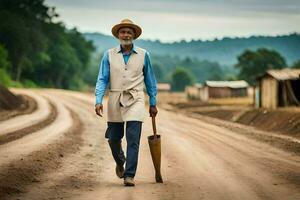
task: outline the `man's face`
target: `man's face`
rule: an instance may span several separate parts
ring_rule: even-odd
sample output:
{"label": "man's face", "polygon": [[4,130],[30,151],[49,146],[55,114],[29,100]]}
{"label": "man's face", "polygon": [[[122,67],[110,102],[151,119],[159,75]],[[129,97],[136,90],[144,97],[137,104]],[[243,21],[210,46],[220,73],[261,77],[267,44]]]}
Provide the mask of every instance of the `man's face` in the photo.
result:
{"label": "man's face", "polygon": [[128,45],[132,44],[132,43],[134,36],[134,32],[132,28],[131,28],[123,27],[125,28],[120,28],[118,33],[118,37],[121,45]]}

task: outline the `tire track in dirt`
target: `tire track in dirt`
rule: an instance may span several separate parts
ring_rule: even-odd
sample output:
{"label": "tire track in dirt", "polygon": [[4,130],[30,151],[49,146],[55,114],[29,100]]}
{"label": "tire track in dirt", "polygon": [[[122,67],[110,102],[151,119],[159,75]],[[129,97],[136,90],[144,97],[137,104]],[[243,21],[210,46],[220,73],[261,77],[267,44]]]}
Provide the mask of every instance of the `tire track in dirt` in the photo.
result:
{"label": "tire track in dirt", "polygon": [[244,135],[252,139],[254,139],[258,141],[267,143],[273,146],[281,149],[287,151],[300,155],[300,144],[299,139],[288,136],[286,136],[276,133],[270,133],[266,131],[259,130],[253,127],[226,121],[197,114],[186,114],[189,116],[193,118],[220,126],[230,130]]}
{"label": "tire track in dirt", "polygon": [[[296,163],[296,160],[299,160],[298,156],[294,155],[289,152],[285,153],[281,150],[279,150],[268,143],[265,143],[261,141],[250,140],[244,135],[236,134],[232,134],[232,130],[229,128],[224,128],[220,126],[217,126],[213,124],[210,124],[205,121],[201,121],[190,118],[189,121],[189,128],[195,129],[202,129],[196,134],[200,135],[204,135],[200,133],[204,132],[208,133],[211,139],[222,141],[225,145],[232,146],[232,140],[235,141],[234,145],[236,146],[235,150],[248,155],[249,156],[255,157],[254,152],[260,156],[269,157],[269,156],[276,160],[281,162],[285,162],[292,165]],[[185,116],[178,116],[178,120],[179,120],[183,123],[187,123]],[[275,154],[279,154],[278,156],[274,157]],[[243,148],[248,145],[247,149]]]}
{"label": "tire track in dirt", "polygon": [[[28,151],[25,151],[23,155],[19,150],[14,158],[6,159],[2,157],[0,167],[0,196],[4,199],[9,199],[17,194],[21,195],[26,191],[25,187],[35,183],[39,183],[42,176],[50,171],[55,171],[61,167],[61,164],[65,158],[79,150],[82,144],[81,133],[81,123],[77,114],[70,110],[66,110],[60,103],[55,102],[55,98],[47,97],[52,100],[57,110],[59,111],[57,117],[52,124],[36,132],[32,133],[17,140],[0,146],[0,153],[7,156],[10,151],[12,156],[15,148],[19,148],[17,144],[22,144],[24,149],[30,145],[35,146]],[[57,132],[51,136],[42,135],[52,130]],[[57,120],[66,120],[65,126],[61,126],[61,123],[57,122]],[[72,126],[69,126],[68,117],[72,120]],[[34,140],[31,145],[30,139]],[[57,123],[58,127],[54,128]]]}
{"label": "tire track in dirt", "polygon": [[[175,176],[171,176],[174,182],[178,183],[178,190],[183,192],[186,195],[187,199],[201,199],[200,197],[207,199],[251,199],[259,196],[263,197],[267,196],[264,191],[258,189],[254,190],[252,186],[257,183],[246,177],[240,177],[240,173],[234,173],[236,169],[240,164],[239,162],[232,163],[228,162],[222,156],[215,152],[216,146],[211,144],[204,138],[194,138],[194,133],[191,133],[191,127],[187,128],[184,124],[176,122],[177,123],[171,123],[165,127],[173,127],[173,129],[163,127],[160,129],[164,136],[165,140],[168,140],[168,148],[165,148],[166,154],[175,163],[170,165],[170,169],[172,172]],[[243,191],[243,194],[238,194],[237,191]],[[182,165],[180,169],[175,165]],[[178,194],[176,194],[176,198],[180,199]],[[178,163],[178,159],[183,162]],[[190,195],[189,191],[194,191]],[[181,134],[185,134],[183,138]]]}
{"label": "tire track in dirt", "polygon": [[30,95],[37,103],[37,109],[33,112],[30,114],[19,115],[19,116],[3,121],[1,121],[0,126],[0,131],[1,129],[0,136],[5,135],[11,132],[13,132],[24,128],[30,126],[32,126],[32,124],[36,124],[40,122],[45,120],[50,114],[50,106],[47,100],[41,96],[38,92],[38,91],[33,92],[33,91],[23,89],[19,91],[22,94]]}
{"label": "tire track in dirt", "polygon": [[[83,191],[85,192],[94,190],[95,185],[100,184],[101,179],[99,175],[100,171],[105,167],[102,161],[107,153],[102,152],[108,150],[102,147],[108,144],[100,134],[103,130],[104,127],[98,126],[99,118],[94,114],[93,103],[79,99],[68,93],[52,90],[48,92],[55,96],[59,96],[62,103],[78,115],[80,121],[82,121],[82,144],[79,151],[69,156],[61,163],[61,167],[55,171],[51,171],[43,176],[42,181],[29,186],[28,189],[28,193],[20,195],[20,198],[27,200],[52,199],[72,199],[79,195]],[[98,138],[98,140],[94,139]]]}
{"label": "tire track in dirt", "polygon": [[0,114],[0,122],[10,119],[14,117],[15,117],[26,114],[30,114],[37,110],[37,103],[34,99],[27,95],[23,94],[22,96],[24,103],[21,107],[14,109],[16,110],[8,111],[1,111]]}
{"label": "tire track in dirt", "polygon": [[50,105],[50,112],[46,119],[30,126],[23,128],[20,129],[13,132],[10,132],[3,135],[0,135],[0,145],[10,142],[14,140],[19,139],[33,132],[40,130],[49,125],[54,121],[57,116],[57,110],[55,106],[50,102],[48,102]]}
{"label": "tire track in dirt", "polygon": [[[218,127],[214,125],[201,122],[194,119],[189,119],[189,128],[193,134],[198,135],[196,136],[204,137],[212,142],[216,143],[220,143],[225,146],[229,147],[235,151],[237,151],[242,154],[247,155],[248,158],[255,159],[257,163],[262,158],[271,160],[278,163],[283,164],[286,166],[293,166],[295,170],[295,168],[299,166],[299,157],[292,153],[286,152],[276,148],[269,144],[254,140],[249,140],[246,136],[237,134],[232,134],[232,131],[229,129]],[[183,117],[178,117],[178,120],[187,118],[185,116]],[[198,128],[202,131],[197,131]],[[247,148],[244,147],[247,146]]]}
{"label": "tire track in dirt", "polygon": [[196,119],[225,128],[230,130],[244,135],[252,139],[263,142],[267,143],[283,150],[289,151],[300,155],[300,141],[298,138],[274,132],[260,130],[252,126],[249,126],[242,124],[224,120],[208,116],[201,114],[197,114],[191,111],[193,108],[186,110],[179,109],[173,106],[168,105],[163,103],[163,108],[169,111],[176,113],[181,113],[189,117]]}
{"label": "tire track in dirt", "polygon": [[[217,159],[221,168],[226,166],[229,170],[223,170],[222,173],[226,172],[234,173],[227,176],[230,177],[242,180],[241,185],[246,183],[247,187],[255,189],[260,198],[268,198],[269,194],[274,199],[278,198],[278,194],[282,194],[287,193],[286,197],[291,197],[288,199],[293,199],[288,191],[291,190],[291,191],[295,190],[295,195],[298,191],[294,189],[300,185],[299,181],[291,180],[290,179],[299,176],[299,157],[296,161],[296,156],[288,156],[293,159],[288,162],[282,162],[284,159],[277,159],[277,152],[274,154],[268,153],[264,156],[264,145],[256,152],[251,147],[252,143],[244,144],[240,145],[240,141],[235,141],[220,132],[215,132],[219,129],[216,128],[212,130],[201,126],[201,122],[197,123],[197,127],[192,125],[193,123],[186,125],[188,123],[180,123],[183,125],[177,127],[180,132],[184,133],[186,140],[191,142],[195,140],[195,152],[201,152],[201,147],[206,151],[202,152],[203,157],[199,161],[199,164],[206,157]],[[284,191],[286,188],[281,189],[275,186],[281,184],[279,183],[295,185]],[[174,123],[163,122],[168,127],[176,127]],[[286,173],[290,173],[289,176],[281,176],[283,172]],[[270,170],[269,167],[275,167],[276,170]],[[216,151],[219,147],[223,151]],[[164,129],[165,133],[169,131],[168,129]],[[172,136],[176,135],[175,129]],[[219,166],[216,164],[210,163],[214,166]],[[180,116],[176,118],[180,121]],[[218,182],[222,184],[222,180]],[[232,159],[233,156],[236,159]]]}
{"label": "tire track in dirt", "polygon": [[[191,133],[184,133],[190,142],[188,145],[197,151],[193,154],[196,154],[194,159],[198,161],[199,166],[205,168],[209,171],[210,176],[202,176],[201,179],[207,179],[211,182],[210,186],[214,188],[207,191],[213,190],[215,194],[219,194],[224,199],[251,199],[253,198],[272,199],[268,190],[268,188],[265,188],[263,183],[259,182],[257,179],[257,172],[255,174],[249,175],[249,171],[260,171],[257,167],[249,165],[245,166],[243,164],[243,160],[245,156],[241,155],[233,150],[235,149],[226,149],[225,153],[215,151],[216,145],[220,146],[224,144],[212,142],[204,137],[200,137],[196,135],[191,131]],[[229,158],[227,161],[227,155],[228,150],[232,151],[236,158],[233,163]],[[209,156],[209,161],[204,162],[206,161],[201,155]],[[244,192],[238,195],[237,191],[242,191]],[[212,166],[218,166],[218,169],[217,169]],[[196,163],[193,167],[197,168]],[[230,185],[225,183],[230,182]],[[201,145],[200,149],[199,147],[200,143]]]}

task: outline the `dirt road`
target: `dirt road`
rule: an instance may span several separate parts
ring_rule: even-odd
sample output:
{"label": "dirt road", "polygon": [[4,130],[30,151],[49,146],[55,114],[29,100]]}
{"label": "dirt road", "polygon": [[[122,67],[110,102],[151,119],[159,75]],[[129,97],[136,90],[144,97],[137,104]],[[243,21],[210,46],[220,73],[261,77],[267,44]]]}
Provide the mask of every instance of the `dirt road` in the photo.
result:
{"label": "dirt road", "polygon": [[157,119],[158,132],[162,135],[162,174],[164,178],[164,184],[155,184],[154,179],[154,171],[147,142],[147,136],[151,134],[151,120],[147,117],[143,127],[139,158],[139,164],[136,178],[136,187],[130,188],[122,186],[122,180],[118,179],[114,173],[114,163],[104,133],[106,126],[106,119],[98,117],[94,114],[94,95],[68,91],[44,89],[46,90],[15,90],[15,92],[28,95],[35,99],[38,104],[38,108],[28,116],[20,115],[14,118],[0,122],[0,199],[23,199],[27,200],[74,199],[90,200],[97,199],[150,199],[210,199],[250,199],[289,199],[293,200],[300,199],[300,158],[298,154],[277,149],[269,144],[260,142],[249,138],[234,129],[226,128],[200,119],[196,119],[180,114],[160,109]]}

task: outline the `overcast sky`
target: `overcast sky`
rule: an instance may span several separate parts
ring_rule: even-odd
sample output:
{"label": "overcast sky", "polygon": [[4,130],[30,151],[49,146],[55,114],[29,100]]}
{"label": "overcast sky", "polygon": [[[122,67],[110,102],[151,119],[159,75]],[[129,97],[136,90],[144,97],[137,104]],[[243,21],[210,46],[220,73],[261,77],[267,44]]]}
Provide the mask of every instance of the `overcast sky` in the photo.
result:
{"label": "overcast sky", "polygon": [[170,42],[183,39],[188,40],[194,39],[211,40],[216,38],[257,35],[271,35],[286,34],[294,32],[300,32],[300,0],[187,0],[183,1],[175,0],[112,0],[46,0],[47,5],[56,7],[56,11],[60,14],[59,20],[63,21],[68,28],[77,27],[79,31],[86,32],[99,32],[110,35],[111,27],[115,24],[119,23],[123,18],[129,18],[142,27],[143,31],[141,38],[154,40],[158,39],[164,42]]}

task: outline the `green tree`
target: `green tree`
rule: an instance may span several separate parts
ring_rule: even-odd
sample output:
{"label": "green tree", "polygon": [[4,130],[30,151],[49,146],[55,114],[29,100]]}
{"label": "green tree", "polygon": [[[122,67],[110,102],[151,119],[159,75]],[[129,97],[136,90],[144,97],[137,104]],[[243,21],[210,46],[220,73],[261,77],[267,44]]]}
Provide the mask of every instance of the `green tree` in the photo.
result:
{"label": "green tree", "polygon": [[300,69],[300,60],[299,60],[295,62],[294,63],[292,66],[293,69]]}
{"label": "green tree", "polygon": [[9,70],[11,66],[10,62],[8,60],[8,55],[7,51],[4,47],[4,46],[0,44],[0,68],[5,70]]}
{"label": "green tree", "polygon": [[173,71],[172,76],[172,90],[177,91],[184,91],[185,87],[189,85],[192,85],[194,81],[194,79],[191,73],[186,69],[182,67],[178,67]]}
{"label": "green tree", "polygon": [[53,18],[58,17],[54,8],[46,5],[44,0],[0,0],[0,42],[4,44],[8,52],[8,59],[11,63],[10,75],[16,80],[30,86],[35,84],[48,87],[70,88],[75,89],[84,85],[82,75],[88,68],[90,63],[91,53],[94,49],[92,43],[88,41],[75,29],[69,30],[60,22],[53,22]]}
{"label": "green tree", "polygon": [[238,63],[234,66],[240,70],[239,74],[239,78],[247,81],[250,83],[254,83],[257,76],[265,72],[266,70],[271,69],[281,69],[287,66],[286,63],[285,59],[277,52],[276,51],[262,48],[263,49],[258,49],[257,51],[253,51],[247,50],[240,55],[238,57]]}
{"label": "green tree", "polygon": [[10,69],[11,65],[9,61],[8,60],[8,55],[6,49],[0,43],[0,84],[5,86],[9,86],[11,85],[11,81],[10,77],[7,72]]}
{"label": "green tree", "polygon": [[29,71],[33,71],[35,63],[41,63],[42,56],[46,49],[46,39],[42,31],[42,27],[44,23],[49,23],[55,14],[51,10],[51,9],[44,4],[44,0],[18,0],[14,1],[4,0],[0,0],[0,41],[7,47],[9,54],[9,59],[12,64],[12,75],[15,80],[19,81],[22,77],[23,72]]}

